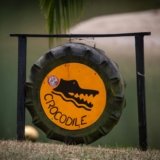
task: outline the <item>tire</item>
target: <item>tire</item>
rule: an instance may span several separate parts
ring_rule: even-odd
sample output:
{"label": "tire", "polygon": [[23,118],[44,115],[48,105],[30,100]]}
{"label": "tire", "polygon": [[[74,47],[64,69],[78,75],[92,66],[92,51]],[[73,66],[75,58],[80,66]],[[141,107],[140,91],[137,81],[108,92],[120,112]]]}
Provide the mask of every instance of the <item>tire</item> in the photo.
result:
{"label": "tire", "polygon": [[125,99],[124,94],[125,84],[117,66],[114,62],[105,55],[103,51],[83,44],[73,43],[68,43],[61,46],[56,47],[45,54],[32,66],[29,80],[26,84],[26,95],[25,104],[31,115],[34,124],[46,133],[48,138],[58,140],[70,144],[78,144],[83,143],[88,144],[107,134],[117,123],[120,118],[123,109],[125,105]]}

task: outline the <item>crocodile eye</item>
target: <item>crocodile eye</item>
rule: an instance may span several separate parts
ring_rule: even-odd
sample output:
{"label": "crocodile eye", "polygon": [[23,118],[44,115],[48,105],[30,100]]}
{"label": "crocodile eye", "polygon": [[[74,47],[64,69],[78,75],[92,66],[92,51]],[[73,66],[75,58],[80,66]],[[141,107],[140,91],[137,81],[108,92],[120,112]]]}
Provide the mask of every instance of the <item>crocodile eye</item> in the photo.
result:
{"label": "crocodile eye", "polygon": [[73,81],[73,85],[75,85],[77,83],[74,79]]}

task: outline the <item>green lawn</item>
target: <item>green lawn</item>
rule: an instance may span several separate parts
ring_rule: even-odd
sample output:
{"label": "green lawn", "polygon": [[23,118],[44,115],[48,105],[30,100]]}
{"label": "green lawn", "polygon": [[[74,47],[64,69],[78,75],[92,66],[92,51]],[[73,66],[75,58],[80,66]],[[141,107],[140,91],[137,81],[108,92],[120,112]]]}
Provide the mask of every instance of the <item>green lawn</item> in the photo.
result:
{"label": "green lawn", "polygon": [[145,152],[141,151],[136,148],[103,148],[99,146],[99,147],[79,146],[75,146],[69,145],[71,146],[60,144],[42,143],[20,142],[8,140],[9,141],[2,141],[1,139],[0,144],[0,159],[3,160],[56,160],[132,160],[159,160],[160,158],[160,150],[153,150],[149,149],[149,150]]}

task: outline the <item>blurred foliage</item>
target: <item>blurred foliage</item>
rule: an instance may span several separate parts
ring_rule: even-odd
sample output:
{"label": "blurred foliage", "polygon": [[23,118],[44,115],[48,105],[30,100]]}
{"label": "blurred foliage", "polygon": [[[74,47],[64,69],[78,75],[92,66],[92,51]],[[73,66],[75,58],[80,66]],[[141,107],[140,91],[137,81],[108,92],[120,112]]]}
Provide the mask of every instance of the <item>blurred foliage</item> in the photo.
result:
{"label": "blurred foliage", "polygon": [[[49,34],[57,34],[66,33],[67,31],[75,21],[79,17],[83,7],[83,0],[40,0],[40,5],[43,12],[47,21],[48,30]],[[52,46],[52,40],[54,40],[50,38],[49,41],[50,45],[48,46]]]}
{"label": "blurred foliage", "polygon": [[53,33],[53,34],[66,32],[71,26],[73,23],[77,18],[82,10],[83,4],[83,0],[47,0],[40,0],[40,5],[42,10],[43,10],[45,17],[47,21],[48,26],[48,30],[50,34]]}

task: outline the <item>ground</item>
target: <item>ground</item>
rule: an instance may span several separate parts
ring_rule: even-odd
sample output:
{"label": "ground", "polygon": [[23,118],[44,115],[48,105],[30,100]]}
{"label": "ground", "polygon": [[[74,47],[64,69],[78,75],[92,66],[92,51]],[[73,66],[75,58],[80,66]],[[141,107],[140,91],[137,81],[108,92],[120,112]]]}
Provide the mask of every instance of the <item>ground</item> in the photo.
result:
{"label": "ground", "polygon": [[1,140],[0,141],[0,159],[3,160],[20,160],[24,159],[29,160],[160,160],[160,150],[155,150],[149,149],[145,152],[140,150],[136,148],[103,148],[99,146],[100,147],[82,146],[76,146],[60,144],[46,143],[42,143],[20,142],[8,140],[7,141]]}

